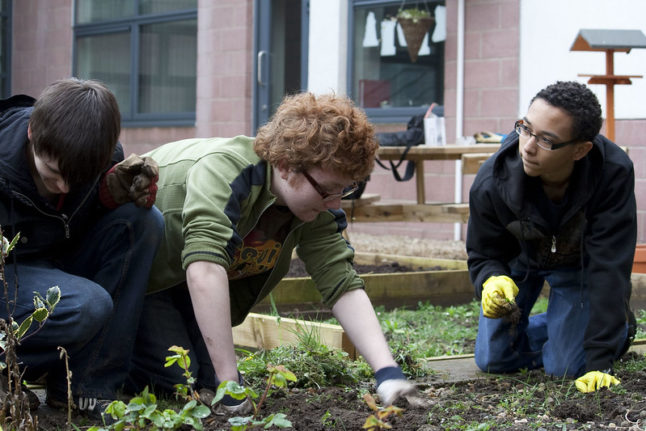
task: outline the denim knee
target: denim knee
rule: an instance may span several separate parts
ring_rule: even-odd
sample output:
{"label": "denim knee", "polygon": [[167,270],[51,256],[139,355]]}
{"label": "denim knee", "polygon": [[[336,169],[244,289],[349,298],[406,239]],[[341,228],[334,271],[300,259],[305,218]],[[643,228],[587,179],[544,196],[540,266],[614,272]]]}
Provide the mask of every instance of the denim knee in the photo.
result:
{"label": "denim knee", "polygon": [[129,217],[133,220],[137,236],[141,236],[146,241],[156,245],[160,240],[164,231],[164,218],[160,211],[154,206],[149,209],[136,207],[132,204],[126,206],[125,211],[129,213]]}
{"label": "denim knee", "polygon": [[[103,328],[111,316],[113,309],[113,304],[111,296],[100,285],[95,285],[95,288],[91,290],[91,294],[85,296],[72,307],[67,310],[68,316],[61,316],[67,321],[66,330],[69,338],[75,342],[83,342],[89,340]],[[58,317],[56,308],[52,317]]]}

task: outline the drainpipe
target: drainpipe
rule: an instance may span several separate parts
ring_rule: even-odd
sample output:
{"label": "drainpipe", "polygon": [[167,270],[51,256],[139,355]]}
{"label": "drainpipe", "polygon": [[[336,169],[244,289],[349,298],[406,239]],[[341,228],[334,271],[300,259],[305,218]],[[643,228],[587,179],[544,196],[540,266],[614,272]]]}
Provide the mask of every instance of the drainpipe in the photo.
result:
{"label": "drainpipe", "polygon": [[[456,71],[457,75],[456,84],[456,142],[463,134],[463,115],[464,111],[463,107],[464,93],[464,31],[465,0],[458,0],[457,19],[457,60]],[[463,185],[462,164],[462,160],[455,160],[455,179],[454,202],[459,204],[462,200],[462,189]],[[462,228],[461,223],[454,223],[454,240],[459,241],[461,237]]]}

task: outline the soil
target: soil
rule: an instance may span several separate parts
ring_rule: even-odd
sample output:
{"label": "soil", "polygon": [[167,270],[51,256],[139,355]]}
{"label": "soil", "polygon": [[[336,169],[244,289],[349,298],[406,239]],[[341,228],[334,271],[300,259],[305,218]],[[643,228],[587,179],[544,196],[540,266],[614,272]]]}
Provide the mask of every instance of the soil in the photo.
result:
{"label": "soil", "polygon": [[[428,431],[453,429],[468,430],[599,430],[603,429],[630,430],[643,430],[646,426],[646,370],[622,371],[615,373],[621,381],[620,391],[603,389],[593,394],[579,394],[572,386],[570,381],[557,381],[547,377],[540,369],[519,374],[487,377],[451,383],[442,382],[434,375],[417,380],[418,397],[410,402],[401,399],[396,405],[404,409],[401,416],[389,416],[385,421],[395,430],[419,430]],[[259,416],[283,412],[292,423],[292,429],[305,431],[332,430],[361,430],[367,418],[374,413],[362,398],[362,392],[369,391],[374,394],[374,387],[324,387],[317,389],[292,389],[288,392],[275,392],[268,399]],[[65,413],[42,407],[38,413],[40,430],[65,429]],[[203,421],[205,431],[226,430],[230,427],[225,416],[211,415]],[[76,416],[71,419],[76,425],[89,426],[88,420]],[[638,354],[630,351],[622,360],[634,360]],[[486,423],[489,427],[479,428],[481,423]]]}
{"label": "soil", "polygon": [[[488,375],[455,382],[448,382],[436,374],[415,380],[419,393],[414,403],[402,399],[396,404],[404,409],[402,416],[389,416],[385,421],[395,430],[527,430],[596,430],[605,429],[646,430],[646,370],[619,371],[615,374],[621,381],[620,389],[610,390],[603,389],[593,394],[579,394],[569,380],[555,380],[548,377],[540,370],[502,376]],[[294,430],[362,430],[367,418],[373,413],[361,396],[367,391],[375,395],[374,385],[366,386],[358,385],[354,387],[323,387],[315,389],[292,388],[287,392],[275,392],[269,397],[260,414],[264,416],[283,411],[291,422]],[[412,239],[374,237],[353,235],[351,241],[357,250],[453,259],[465,259],[464,244],[459,242],[416,242]],[[66,413],[42,405],[36,412],[40,430],[66,429]],[[211,415],[203,421],[205,431],[231,429],[225,416]],[[383,271],[394,272],[407,269],[398,265],[358,268],[359,273]],[[91,424],[85,417],[73,416],[72,422],[83,429]],[[622,360],[629,361],[642,356],[630,351]]]}
{"label": "soil", "polygon": [[[424,267],[410,267],[404,266],[396,262],[389,262],[378,265],[355,264],[354,267],[358,274],[371,274],[392,273],[396,273],[416,271],[421,271],[438,270],[443,268],[438,266]],[[290,269],[286,277],[305,277],[309,276],[305,268],[304,262],[299,259],[293,259],[290,266]]]}

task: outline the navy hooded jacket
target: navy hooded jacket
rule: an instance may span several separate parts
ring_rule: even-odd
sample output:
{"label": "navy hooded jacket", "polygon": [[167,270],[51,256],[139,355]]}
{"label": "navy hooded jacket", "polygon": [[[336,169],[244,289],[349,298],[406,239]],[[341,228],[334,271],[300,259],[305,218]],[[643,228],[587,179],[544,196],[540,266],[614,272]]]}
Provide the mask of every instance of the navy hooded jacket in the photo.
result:
{"label": "navy hooded jacket", "polygon": [[531,189],[532,179],[524,173],[519,151],[517,134],[512,132],[506,138],[499,151],[486,161],[480,169],[471,188],[469,200],[470,214],[466,241],[470,276],[475,288],[476,297],[481,298],[482,283],[493,275],[510,275],[510,262],[515,259],[529,271],[563,268],[579,268],[587,283],[590,303],[590,320],[584,336],[586,371],[611,370],[615,354],[625,342],[623,329],[630,317],[631,273],[637,234],[636,203],[634,193],[634,171],[632,162],[623,150],[600,134],[594,137],[592,150],[583,158],[575,163],[568,190],[568,205],[556,225],[544,219],[538,207],[540,203]]}
{"label": "navy hooded jacket", "polygon": [[[58,208],[39,195],[31,174],[27,157],[28,145],[27,128],[35,100],[29,96],[19,95],[0,101],[0,224],[4,234],[10,241],[19,231],[21,238],[14,251],[17,257],[24,256],[33,259],[54,259],[66,250],[82,241],[84,234],[106,210],[100,203],[98,196],[99,175],[92,184],[75,187],[62,199],[62,205]],[[117,144],[110,166],[124,159],[121,145]]]}

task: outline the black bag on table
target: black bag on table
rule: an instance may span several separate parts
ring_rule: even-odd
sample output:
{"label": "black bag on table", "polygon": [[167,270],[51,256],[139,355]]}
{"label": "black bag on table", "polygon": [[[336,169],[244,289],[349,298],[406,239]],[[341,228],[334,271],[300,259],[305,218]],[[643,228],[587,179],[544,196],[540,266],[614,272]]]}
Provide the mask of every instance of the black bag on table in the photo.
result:
{"label": "black bag on table", "polygon": [[[408,161],[403,178],[397,170],[404,160],[409,149],[413,146],[424,144],[424,133],[423,124],[424,114],[420,114],[412,117],[408,122],[406,131],[386,133],[377,133],[376,136],[380,146],[405,146],[406,148],[398,162],[389,161],[390,167],[386,166],[378,159],[375,160],[382,168],[393,171],[393,174],[396,180],[401,182],[410,180],[414,176],[415,165],[413,161]],[[365,190],[366,184],[370,179],[369,175],[365,180],[359,182],[359,188],[352,194],[343,198],[348,200],[359,199]]]}
{"label": "black bag on table", "polygon": [[410,180],[414,176],[415,165],[413,161],[408,161],[403,178],[397,170],[404,160],[411,147],[424,144],[424,129],[423,122],[425,114],[419,114],[411,118],[408,123],[405,131],[386,133],[377,133],[376,136],[380,146],[402,146],[406,147],[398,162],[389,161],[390,167],[386,166],[378,158],[376,161],[382,168],[392,170],[395,179],[401,182]]}

